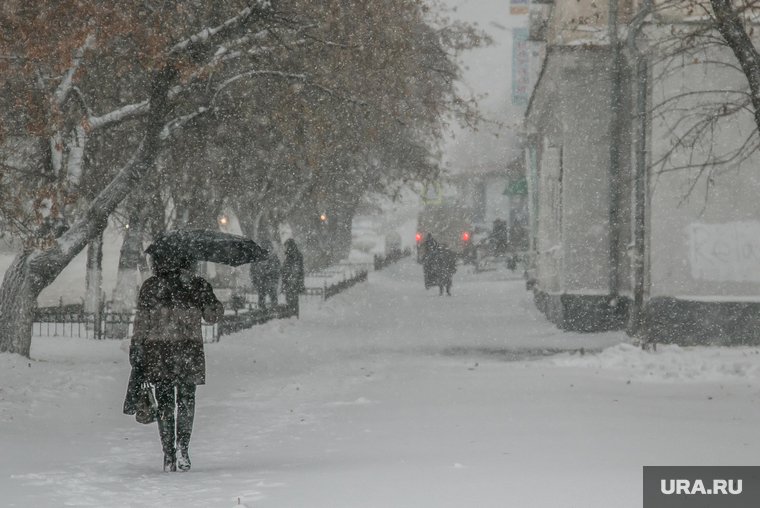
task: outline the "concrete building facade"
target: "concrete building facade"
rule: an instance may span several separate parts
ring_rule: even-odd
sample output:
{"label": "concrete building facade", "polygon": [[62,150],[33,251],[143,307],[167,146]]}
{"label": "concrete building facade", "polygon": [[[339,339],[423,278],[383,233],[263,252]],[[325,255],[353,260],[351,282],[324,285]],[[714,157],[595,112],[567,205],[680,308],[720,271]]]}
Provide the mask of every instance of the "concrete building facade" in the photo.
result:
{"label": "concrete building facade", "polygon": [[584,331],[628,329],[651,341],[687,344],[760,344],[760,175],[757,171],[757,131],[751,111],[741,104],[748,83],[728,47],[701,43],[688,48],[673,35],[687,33],[695,24],[679,12],[637,2],[620,2],[618,12],[619,37],[610,39],[607,13],[590,1],[558,0],[548,8],[542,5],[544,53],[541,75],[532,95],[525,122],[528,139],[525,156],[531,215],[531,282],[538,307],[562,329]]}

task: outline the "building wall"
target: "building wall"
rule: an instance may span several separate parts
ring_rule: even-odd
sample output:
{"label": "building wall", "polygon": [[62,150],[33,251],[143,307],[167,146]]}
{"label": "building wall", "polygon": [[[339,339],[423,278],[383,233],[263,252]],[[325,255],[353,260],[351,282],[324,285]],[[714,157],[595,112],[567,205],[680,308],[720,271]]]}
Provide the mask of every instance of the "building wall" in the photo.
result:
{"label": "building wall", "polygon": [[[585,44],[607,44],[608,2],[602,2],[595,0],[554,0],[546,31],[546,42],[550,44],[580,45]],[[636,0],[618,0],[618,22],[620,26],[628,22],[637,8],[640,2]]]}
{"label": "building wall", "polygon": [[[746,99],[747,81],[730,50],[715,44],[692,47],[674,47],[671,43],[686,25],[677,26],[684,13],[674,11],[674,16],[645,26],[638,46],[646,50],[650,73],[646,87],[648,105],[645,288],[647,328],[651,341],[687,344],[760,344],[760,170],[759,142],[752,110]],[[622,85],[624,102],[620,136],[619,224],[620,232],[617,289],[622,298],[614,300],[609,293],[609,264],[610,68],[605,16],[595,14],[602,5],[582,0],[555,0],[547,28],[547,57],[526,118],[530,144],[526,151],[526,165],[530,176],[533,223],[536,305],[561,328],[590,331],[626,326],[632,280],[633,250],[627,251],[633,236],[633,117],[636,87],[626,67]],[[640,1],[621,3],[621,21],[638,9]],[[658,47],[666,48],[674,54],[658,53]]]}
{"label": "building wall", "polygon": [[[609,183],[610,131],[610,96],[607,59],[609,54],[604,50],[578,50],[554,51],[541,85],[544,89],[537,91],[531,114],[541,141],[538,186],[538,226],[537,247],[539,259],[538,284],[543,290],[597,294],[608,294],[609,260],[609,225],[610,191]],[[623,209],[620,245],[626,245],[630,234],[627,225],[629,179],[623,176],[620,200]],[[619,290],[629,291],[628,262],[621,247]],[[631,167],[624,155],[620,173],[626,176]],[[626,154],[627,144],[622,144],[622,152]]]}
{"label": "building wall", "polygon": [[[760,186],[759,157],[748,152],[735,158],[734,154],[756,129],[751,113],[745,110],[722,117],[702,130],[699,123],[731,110],[739,96],[725,91],[747,89],[746,77],[730,64],[736,61],[729,49],[712,46],[693,57],[687,53],[677,58],[652,57],[649,102],[651,115],[648,205],[648,307],[649,331],[652,341],[686,344],[760,344]],[[668,36],[652,28],[650,38]],[[691,132],[704,132],[704,136],[693,138]]]}
{"label": "building wall", "polygon": [[[696,149],[676,150],[672,159],[658,164],[672,149],[674,141],[684,136],[686,131],[697,124],[682,119],[684,109],[698,117],[707,100],[730,105],[737,98],[723,94],[710,93],[690,95],[663,108],[663,103],[685,93],[746,89],[746,78],[741,72],[729,72],[726,68],[684,59],[677,73],[665,68],[667,61],[652,67],[653,86],[650,97],[651,105],[658,114],[651,119],[651,169],[649,186],[650,278],[649,298],[664,296],[691,299],[760,299],[760,174],[757,170],[760,159],[757,155],[725,164],[715,164],[740,146],[755,129],[753,118],[749,112],[733,116],[718,124]],[[728,48],[714,48],[702,58],[708,60],[730,62],[733,57]],[[691,166],[677,171],[678,166]]]}
{"label": "building wall", "polygon": [[[528,120],[537,157],[537,223],[535,257],[537,303],[552,320],[564,328],[590,331],[622,327],[620,311],[625,305],[615,309],[609,296],[610,258],[610,104],[609,51],[605,48],[564,48],[551,51],[539,88],[535,91]],[[629,241],[629,178],[622,177],[623,189],[619,196],[619,202],[623,209],[618,247],[619,259],[619,275],[616,291],[626,293],[630,290],[629,262],[625,255],[625,246]],[[626,156],[629,145],[623,143],[621,173],[625,176],[630,169]]]}

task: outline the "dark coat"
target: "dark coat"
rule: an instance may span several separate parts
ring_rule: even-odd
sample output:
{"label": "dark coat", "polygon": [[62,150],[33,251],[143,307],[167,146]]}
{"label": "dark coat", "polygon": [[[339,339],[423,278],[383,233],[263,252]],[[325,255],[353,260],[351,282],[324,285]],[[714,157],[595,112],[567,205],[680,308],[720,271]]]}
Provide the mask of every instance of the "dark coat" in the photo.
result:
{"label": "dark coat", "polygon": [[425,256],[424,265],[425,283],[426,289],[432,286],[445,286],[452,284],[452,278],[456,270],[456,265],[457,257],[455,253],[447,248],[435,245],[435,247],[426,251]]}
{"label": "dark coat", "polygon": [[426,236],[423,242],[423,255],[420,261],[422,261],[425,290],[433,286],[437,285],[437,283],[433,282],[434,274],[434,257],[436,252],[439,248],[438,244],[431,235],[426,235]]}
{"label": "dark coat", "polygon": [[285,259],[282,266],[282,291],[287,294],[297,294],[302,293],[305,289],[304,274],[303,257],[294,241],[288,240],[285,245]]}
{"label": "dark coat", "polygon": [[278,256],[273,251],[269,251],[267,257],[257,262],[251,264],[250,271],[251,282],[259,293],[266,292],[271,288],[276,288],[279,281],[280,271],[280,262]]}
{"label": "dark coat", "polygon": [[166,275],[149,277],[141,287],[134,323],[134,331],[130,348],[130,362],[137,375],[141,375],[144,381],[154,383],[161,381],[201,384],[205,384],[205,358],[201,325],[201,318],[210,323],[217,323],[224,313],[224,307],[214,294],[211,285],[200,277],[181,275],[178,271]]}

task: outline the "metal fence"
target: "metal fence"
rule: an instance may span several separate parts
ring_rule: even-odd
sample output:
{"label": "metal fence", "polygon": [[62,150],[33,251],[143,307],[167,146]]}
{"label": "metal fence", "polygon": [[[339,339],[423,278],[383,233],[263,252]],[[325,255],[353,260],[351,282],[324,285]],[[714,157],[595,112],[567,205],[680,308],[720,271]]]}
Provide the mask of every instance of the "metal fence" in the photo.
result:
{"label": "metal fence", "polygon": [[367,280],[368,275],[368,271],[361,271],[352,277],[326,287],[324,289],[323,297],[325,300],[356,284]]}
{"label": "metal fence", "polygon": [[[82,304],[39,308],[35,314],[32,331],[34,336],[48,336],[75,337],[95,339],[120,339],[131,337],[133,331],[134,313],[114,312],[103,302],[99,313],[85,313]],[[221,336],[233,333],[273,319],[287,318],[297,314],[296,310],[281,304],[272,309],[265,310],[259,309],[257,303],[258,295],[249,293],[232,297],[225,306],[228,311],[217,324],[202,323],[202,331],[204,342],[218,342]],[[300,298],[317,298],[325,300],[358,283],[367,280],[368,270],[354,270],[350,271],[330,271],[330,278],[339,278],[336,282],[328,285],[326,279],[322,287],[306,287]]]}
{"label": "metal fence", "polygon": [[[81,305],[80,310],[72,312],[70,308],[60,307],[39,308],[34,317],[32,332],[33,336],[51,336],[87,338],[96,340],[105,339],[119,339],[131,337],[133,331],[134,313],[126,313],[107,311],[100,313],[99,317],[94,313],[85,313]],[[202,323],[202,334],[205,342],[213,342],[218,341],[219,331],[219,324]]]}
{"label": "metal fence", "polygon": [[395,263],[406,257],[410,257],[412,254],[411,248],[408,247],[402,251],[398,250],[390,253],[385,256],[379,254],[375,254],[374,259],[372,265],[375,271],[378,271]]}

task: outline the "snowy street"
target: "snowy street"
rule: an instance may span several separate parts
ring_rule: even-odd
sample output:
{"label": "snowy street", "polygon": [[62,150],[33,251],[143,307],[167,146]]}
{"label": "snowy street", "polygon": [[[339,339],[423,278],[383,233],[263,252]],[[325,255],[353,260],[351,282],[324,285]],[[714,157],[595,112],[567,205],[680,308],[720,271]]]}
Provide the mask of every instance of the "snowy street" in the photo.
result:
{"label": "snowy street", "polygon": [[191,472],[166,474],[161,471],[162,454],[155,423],[142,426],[121,411],[129,370],[125,343],[54,337],[33,339],[31,361],[12,354],[0,354],[0,497],[3,506],[174,507],[231,508],[241,502],[249,507],[640,507],[643,465],[756,465],[760,411],[760,356],[754,348],[697,348],[659,347],[657,352],[644,352],[628,344],[625,333],[579,334],[560,332],[537,311],[519,273],[497,271],[475,274],[462,265],[454,278],[453,297],[439,297],[437,289],[423,290],[421,267],[408,258],[326,302],[305,301],[300,318],[268,323],[206,345],[208,382],[199,389],[195,425],[190,448]]}

